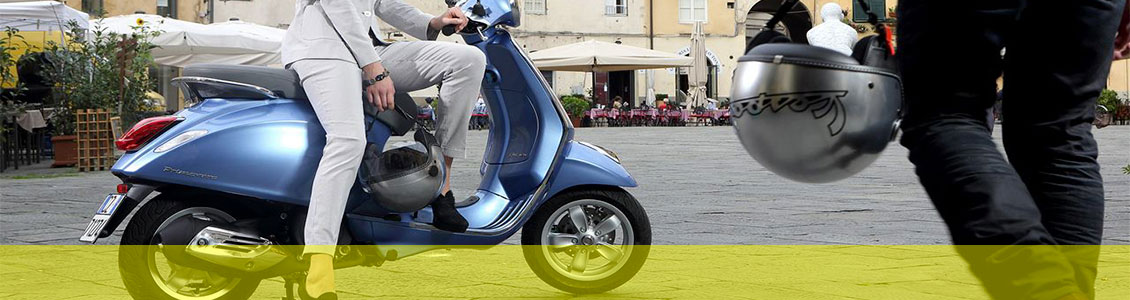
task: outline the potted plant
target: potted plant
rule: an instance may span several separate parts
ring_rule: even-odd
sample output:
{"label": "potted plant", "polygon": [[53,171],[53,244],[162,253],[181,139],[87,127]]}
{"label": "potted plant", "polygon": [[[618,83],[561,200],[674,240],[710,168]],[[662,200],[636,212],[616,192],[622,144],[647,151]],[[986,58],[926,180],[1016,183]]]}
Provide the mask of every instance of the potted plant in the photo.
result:
{"label": "potted plant", "polygon": [[589,102],[581,98],[573,96],[564,96],[562,99],[562,104],[568,115],[574,127],[580,127],[581,123],[581,119],[590,106],[591,106]]}

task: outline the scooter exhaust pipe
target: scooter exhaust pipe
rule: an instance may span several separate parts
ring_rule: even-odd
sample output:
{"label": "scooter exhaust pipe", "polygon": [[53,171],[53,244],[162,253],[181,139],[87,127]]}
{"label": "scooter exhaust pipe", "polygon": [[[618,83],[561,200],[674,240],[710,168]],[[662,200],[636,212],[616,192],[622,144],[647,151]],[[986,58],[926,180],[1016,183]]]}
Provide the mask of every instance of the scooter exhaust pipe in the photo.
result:
{"label": "scooter exhaust pipe", "polygon": [[244,272],[255,273],[271,268],[290,256],[287,252],[272,243],[266,238],[213,226],[209,226],[198,232],[185,249],[185,253],[201,260]]}
{"label": "scooter exhaust pipe", "polygon": [[268,239],[252,234],[252,230],[206,218],[191,217],[178,219],[157,233],[160,240],[159,250],[172,262],[197,269],[213,271],[240,277],[251,277],[258,276],[264,271],[272,268],[284,261],[296,261],[291,253],[298,253],[273,243]]}
{"label": "scooter exhaust pipe", "polygon": [[[215,271],[238,277],[249,277],[266,278],[285,275],[308,270],[308,262],[299,259],[298,255],[302,254],[303,245],[279,245],[266,238],[241,230],[231,225],[192,218],[185,218],[175,222],[159,233],[162,240],[161,250],[167,258],[176,263],[197,269]],[[383,256],[363,253],[362,249],[349,246],[341,246],[335,256],[334,268],[343,268],[366,264],[378,264],[383,260]]]}

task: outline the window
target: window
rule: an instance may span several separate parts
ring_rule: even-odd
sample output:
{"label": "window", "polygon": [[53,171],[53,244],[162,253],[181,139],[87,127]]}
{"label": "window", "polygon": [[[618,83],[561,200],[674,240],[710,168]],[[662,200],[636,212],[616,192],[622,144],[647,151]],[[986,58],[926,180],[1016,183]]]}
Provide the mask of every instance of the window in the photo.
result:
{"label": "window", "polygon": [[541,73],[541,74],[545,79],[550,86],[551,87],[555,87],[554,84],[554,75],[553,71],[544,70],[539,72]]}
{"label": "window", "polygon": [[[887,7],[884,0],[866,0],[871,11],[877,15],[879,23],[886,21],[886,15]],[[857,23],[867,23],[869,16],[860,5],[858,1],[853,1],[852,20]]]}
{"label": "window", "polygon": [[87,13],[94,17],[101,14],[103,9],[103,0],[82,0],[82,10]]}
{"label": "window", "polygon": [[546,8],[546,0],[525,0],[523,8],[527,13],[543,15],[546,14],[547,9]]}
{"label": "window", "polygon": [[682,23],[707,22],[707,0],[679,0],[679,22]]}
{"label": "window", "polygon": [[176,0],[157,0],[157,9],[156,11],[158,15],[170,18],[177,18],[176,4]]}
{"label": "window", "polygon": [[627,8],[627,4],[628,0],[605,0],[606,4],[605,8],[605,14],[612,16],[627,16],[628,13]]}

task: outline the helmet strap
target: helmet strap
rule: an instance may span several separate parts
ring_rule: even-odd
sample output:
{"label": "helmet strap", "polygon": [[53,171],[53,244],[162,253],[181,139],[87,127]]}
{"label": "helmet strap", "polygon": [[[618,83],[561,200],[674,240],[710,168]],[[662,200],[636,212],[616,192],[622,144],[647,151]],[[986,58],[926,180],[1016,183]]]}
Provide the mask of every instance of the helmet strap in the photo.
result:
{"label": "helmet strap", "polygon": [[772,18],[767,22],[765,26],[762,30],[774,30],[779,22],[780,23],[790,10],[792,10],[799,2],[799,0],[784,0],[784,2],[779,6],[778,10],[774,13]]}

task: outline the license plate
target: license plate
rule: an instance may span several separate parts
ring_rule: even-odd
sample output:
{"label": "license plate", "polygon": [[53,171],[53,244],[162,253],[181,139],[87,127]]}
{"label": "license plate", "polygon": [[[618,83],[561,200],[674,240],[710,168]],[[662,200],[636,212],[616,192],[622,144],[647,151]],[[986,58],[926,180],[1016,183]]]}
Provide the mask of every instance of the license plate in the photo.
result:
{"label": "license plate", "polygon": [[80,241],[94,243],[98,238],[98,236],[101,231],[106,225],[108,221],[121,203],[125,196],[121,194],[110,194],[105,199],[98,209],[96,211],[84,233],[79,239]]}

